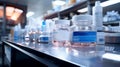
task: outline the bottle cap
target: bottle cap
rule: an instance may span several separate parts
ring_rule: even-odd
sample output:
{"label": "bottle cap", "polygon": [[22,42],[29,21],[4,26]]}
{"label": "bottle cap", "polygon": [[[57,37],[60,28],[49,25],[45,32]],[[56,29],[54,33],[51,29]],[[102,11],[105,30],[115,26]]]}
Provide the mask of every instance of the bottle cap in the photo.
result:
{"label": "bottle cap", "polygon": [[95,4],[95,6],[99,6],[100,5],[100,1],[96,1]]}
{"label": "bottle cap", "polygon": [[42,25],[46,25],[45,19],[42,23]]}

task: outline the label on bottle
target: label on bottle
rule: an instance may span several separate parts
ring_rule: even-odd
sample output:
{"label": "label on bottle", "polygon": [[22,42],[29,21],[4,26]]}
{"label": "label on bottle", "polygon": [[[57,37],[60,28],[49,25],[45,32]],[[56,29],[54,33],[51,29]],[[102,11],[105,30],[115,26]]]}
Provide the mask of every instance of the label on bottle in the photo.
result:
{"label": "label on bottle", "polygon": [[49,41],[49,37],[40,37],[40,42],[48,42]]}
{"label": "label on bottle", "polygon": [[97,44],[104,44],[105,42],[105,33],[103,32],[97,32]]}
{"label": "label on bottle", "polygon": [[55,32],[54,35],[54,40],[59,41],[69,41],[70,39],[70,32],[67,30],[59,30]]}
{"label": "label on bottle", "polygon": [[25,37],[25,41],[29,41],[30,39],[29,38],[29,34],[26,34]]}
{"label": "label on bottle", "polygon": [[77,31],[73,32],[72,38],[72,42],[86,42],[84,43],[89,42],[96,42],[97,36],[95,35],[97,35],[96,31]]}

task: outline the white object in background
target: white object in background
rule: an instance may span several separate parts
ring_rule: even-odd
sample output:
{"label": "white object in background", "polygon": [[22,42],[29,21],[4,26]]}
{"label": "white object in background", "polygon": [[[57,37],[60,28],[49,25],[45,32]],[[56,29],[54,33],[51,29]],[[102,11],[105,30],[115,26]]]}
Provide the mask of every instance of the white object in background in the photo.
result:
{"label": "white object in background", "polygon": [[118,61],[120,62],[120,55],[111,53],[105,53],[102,57],[102,58],[111,60]]}
{"label": "white object in background", "polygon": [[46,23],[47,27],[47,29],[49,32],[53,32],[53,31],[55,27],[55,22],[50,19],[46,20],[47,25]]}
{"label": "white object in background", "polygon": [[54,11],[60,11],[61,10],[61,6],[64,5],[65,5],[66,2],[61,0],[56,0],[52,2],[53,7]]}
{"label": "white object in background", "polygon": [[58,42],[61,41],[65,42],[66,41],[70,41],[70,29],[69,31],[70,21],[68,20],[56,20],[55,23],[55,27],[56,25],[55,30],[53,33],[53,40],[58,41]]}
{"label": "white object in background", "polygon": [[54,11],[52,10],[48,10],[47,13],[50,14],[54,13]]}
{"label": "white object in background", "polygon": [[85,8],[78,10],[78,12],[83,13],[88,11],[88,8],[85,7]]}
{"label": "white object in background", "polygon": [[[117,3],[120,3],[120,0],[110,0],[103,2],[100,4],[102,7],[106,7]],[[88,11],[86,6],[85,8],[78,10],[78,12],[82,12],[83,13]]]}
{"label": "white object in background", "polygon": [[53,7],[57,5],[60,5],[61,6],[65,4],[67,2],[60,0],[56,0],[51,3],[53,3]]}
{"label": "white object in background", "polygon": [[93,8],[93,25],[96,26],[97,31],[98,30],[102,30],[103,22],[103,17],[102,12],[103,14],[103,9],[101,5],[100,7],[100,1],[96,1],[95,4],[95,6]]}
{"label": "white object in background", "polygon": [[30,12],[32,11],[28,12],[27,11],[26,17],[30,17],[35,14],[33,13],[35,12]]}
{"label": "white object in background", "polygon": [[25,36],[25,41],[29,41],[30,39],[29,38],[29,34],[27,32]]}

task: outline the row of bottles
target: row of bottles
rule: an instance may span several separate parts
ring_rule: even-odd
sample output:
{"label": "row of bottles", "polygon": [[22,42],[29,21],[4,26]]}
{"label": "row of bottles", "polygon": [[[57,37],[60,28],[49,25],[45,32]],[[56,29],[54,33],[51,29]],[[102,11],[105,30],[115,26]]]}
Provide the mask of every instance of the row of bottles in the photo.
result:
{"label": "row of bottles", "polygon": [[72,22],[73,20],[73,24],[74,25],[70,26],[70,20],[59,20],[51,21],[50,23],[44,20],[42,23],[42,25],[37,27],[33,26],[32,28],[30,25],[27,25],[23,31],[19,31],[23,29],[17,28],[15,26],[14,31],[14,39],[15,41],[19,40],[17,41],[21,40],[19,41],[23,40],[21,41],[31,42],[46,43],[50,43],[50,42],[54,44],[52,45],[59,46],[69,46],[73,45],[77,46],[81,45],[79,46],[83,45],[81,46],[92,46],[96,45],[97,32],[93,25],[92,24],[92,16],[90,15],[77,15],[79,16],[74,16]]}
{"label": "row of bottles", "polygon": [[[73,25],[70,25],[70,20],[64,20],[60,19],[56,20],[45,20],[41,21],[41,25],[39,22],[39,24],[34,22],[30,23],[31,24],[26,25],[25,29],[23,30],[24,32],[22,36],[22,38],[23,40],[29,42],[48,43],[50,42],[54,44],[52,45],[59,46],[94,46],[98,43],[103,44],[104,42],[104,37],[103,37],[99,39],[99,35],[100,37],[102,36],[98,34],[97,30],[101,28],[102,28],[102,25],[99,19],[99,24],[97,24],[98,18],[93,19],[94,17],[93,17],[90,15],[76,15],[75,17],[74,15],[72,19]],[[16,35],[16,30],[17,32],[21,29],[18,29],[14,28],[14,33],[15,37],[14,35],[14,40],[18,39],[17,36],[19,36],[18,33]],[[103,42],[98,42],[97,41],[97,39],[99,41],[99,40]],[[100,15],[96,16],[95,17],[97,17],[102,16]],[[96,14],[92,15],[94,16]],[[95,3],[98,4],[100,3]]]}
{"label": "row of bottles", "polygon": [[[32,25],[32,28],[31,25],[27,25],[25,29],[26,30],[25,35],[25,41],[38,42],[48,42],[50,37],[50,33],[49,29],[48,31],[49,27],[46,23],[46,21],[42,21],[42,25],[37,24],[39,25],[35,24],[37,25]],[[30,27],[31,27],[31,28],[30,29]]]}

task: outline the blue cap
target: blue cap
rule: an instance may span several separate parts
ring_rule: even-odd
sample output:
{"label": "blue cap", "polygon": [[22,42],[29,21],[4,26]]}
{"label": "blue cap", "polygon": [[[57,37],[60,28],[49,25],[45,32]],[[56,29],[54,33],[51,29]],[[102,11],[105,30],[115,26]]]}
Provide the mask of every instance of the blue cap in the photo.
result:
{"label": "blue cap", "polygon": [[42,23],[42,25],[46,25],[45,19]]}

